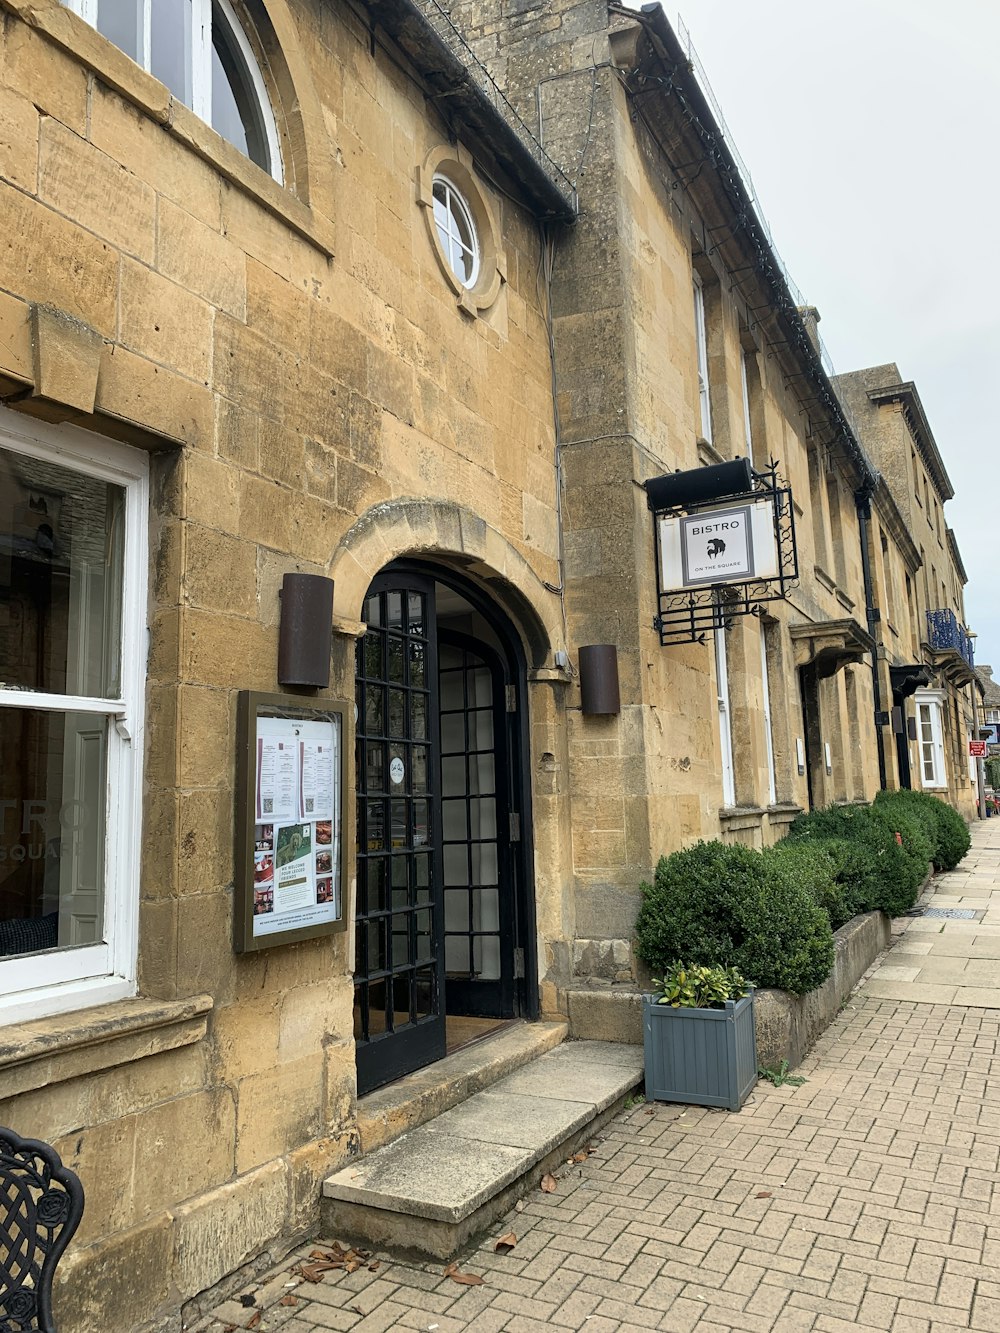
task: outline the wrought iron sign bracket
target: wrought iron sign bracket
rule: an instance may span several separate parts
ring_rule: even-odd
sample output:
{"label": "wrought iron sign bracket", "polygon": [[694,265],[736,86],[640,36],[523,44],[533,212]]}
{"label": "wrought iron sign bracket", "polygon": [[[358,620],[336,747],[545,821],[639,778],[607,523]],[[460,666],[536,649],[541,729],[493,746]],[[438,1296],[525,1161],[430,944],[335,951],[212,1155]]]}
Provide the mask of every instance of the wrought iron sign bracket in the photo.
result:
{"label": "wrought iron sign bracket", "polygon": [[[737,616],[762,615],[766,603],[785,599],[798,580],[798,569],[794,514],[791,489],[778,474],[778,462],[772,459],[766,469],[758,471],[745,464],[741,475],[748,480],[749,488],[722,490],[708,498],[686,499],[679,503],[664,503],[664,492],[669,496],[671,478],[662,478],[647,484],[650,509],[654,518],[655,556],[657,584],[657,612],[652,623],[662,645],[691,642],[703,643],[719,628],[728,628]],[[686,518],[743,505],[754,506],[764,501],[770,508],[773,523],[774,559],[766,576],[756,575],[712,581],[710,574],[691,579],[694,586],[664,586],[664,553],[662,547],[662,520]],[[726,475],[735,465],[729,464],[719,466],[720,481]],[[697,469],[690,474],[674,474],[680,479],[709,470]]]}

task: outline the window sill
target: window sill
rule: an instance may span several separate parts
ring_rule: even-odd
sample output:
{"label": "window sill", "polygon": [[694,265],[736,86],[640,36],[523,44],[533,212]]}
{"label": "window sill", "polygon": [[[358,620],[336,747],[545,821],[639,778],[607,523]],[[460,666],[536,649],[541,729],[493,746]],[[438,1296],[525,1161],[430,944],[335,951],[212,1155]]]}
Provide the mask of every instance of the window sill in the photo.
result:
{"label": "window sill", "polygon": [[762,807],[730,806],[719,809],[719,816],[721,827],[732,829],[753,828],[758,826],[762,823],[765,812]]}
{"label": "window sill", "polygon": [[82,1011],[6,1026],[0,1029],[0,1075],[6,1098],[198,1042],[206,1035],[207,1017],[215,1002],[209,994],[178,1001],[131,999]]}
{"label": "window sill", "polygon": [[333,226],[330,220],[296,197],[171,95],[171,91],[58,0],[4,0],[5,6],[13,11],[21,20],[44,35],[93,72],[106,84],[193,151],[223,176],[329,258],[333,258]]}
{"label": "window sill", "polygon": [[779,826],[793,822],[796,817],[803,812],[803,807],[793,802],[778,802],[767,807],[769,823],[774,826]]}

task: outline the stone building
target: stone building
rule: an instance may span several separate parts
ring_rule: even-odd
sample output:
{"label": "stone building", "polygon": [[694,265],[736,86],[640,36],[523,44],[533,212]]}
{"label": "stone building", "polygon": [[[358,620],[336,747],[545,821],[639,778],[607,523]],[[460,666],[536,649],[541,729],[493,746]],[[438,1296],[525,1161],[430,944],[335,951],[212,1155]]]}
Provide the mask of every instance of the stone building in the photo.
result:
{"label": "stone building", "polygon": [[993,668],[989,665],[981,665],[976,668],[977,677],[982,688],[982,709],[980,719],[980,732],[989,731],[987,740],[990,757],[1000,753],[1000,686],[993,677]]}
{"label": "stone building", "polygon": [[977,738],[977,680],[973,662],[973,642],[966,625],[963,589],[968,580],[955,535],[945,520],[944,506],[955,494],[914,383],[902,381],[898,368],[891,364],[836,376],[835,387],[852,413],[858,434],[880,471],[882,491],[888,494],[872,532],[872,561],[879,593],[880,621],[878,631],[882,699],[890,709],[894,744],[885,748],[890,785],[926,789],[950,801],[969,820],[977,814],[976,764],[969,757],[968,740]]}
{"label": "stone building", "polygon": [[[358,1150],[358,1094],[443,1056],[450,1019],[566,1017],[574,1034],[628,1031],[637,971],[630,946],[639,885],[660,854],[704,836],[764,846],[808,804],[867,799],[879,788],[866,497],[914,574],[903,501],[892,507],[840,404],[733,155],[683,48],[658,10],[637,17],[603,1],[447,7],[483,65],[435,0],[197,0],[206,44],[142,23],[143,10],[94,0],[0,0],[0,1122],[49,1140],[81,1174],[89,1195],[82,1231],[61,1270],[61,1328],[136,1333],[314,1219],[320,1180]],[[346,700],[343,824],[305,820],[296,846],[260,817],[248,877],[234,847],[234,821],[246,802],[241,693],[275,694],[284,579],[291,573],[333,580],[329,685],[297,696],[304,707]],[[782,532],[796,525],[798,578],[785,596],[742,606],[722,592],[689,642],[661,642],[654,524],[647,482],[749,459],[761,477],[774,459],[786,484]],[[306,897],[342,930],[318,929],[272,948],[240,948],[239,912],[274,912],[282,854],[299,852],[311,829]],[[583,710],[582,648],[614,646],[618,673],[605,674],[601,711]],[[326,847],[339,835],[346,869],[334,880]]]}

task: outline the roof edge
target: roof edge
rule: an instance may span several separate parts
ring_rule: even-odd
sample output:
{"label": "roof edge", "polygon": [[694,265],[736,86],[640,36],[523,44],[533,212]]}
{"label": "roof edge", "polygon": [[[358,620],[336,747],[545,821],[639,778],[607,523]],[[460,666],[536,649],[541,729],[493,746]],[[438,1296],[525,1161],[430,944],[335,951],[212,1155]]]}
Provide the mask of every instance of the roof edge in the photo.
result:
{"label": "roof edge", "polygon": [[493,162],[523,190],[526,204],[540,221],[572,222],[578,217],[577,190],[533,135],[443,10],[439,11],[441,26],[451,40],[444,39],[416,0],[359,0],[371,19],[372,36],[380,26],[427,82],[440,113],[483,162]]}
{"label": "roof edge", "polygon": [[659,0],[644,4],[638,11],[625,8],[619,0],[608,0],[611,13],[631,19],[647,30],[656,56],[671,62],[674,67],[669,82],[675,90],[681,70],[691,74],[683,94],[697,104],[697,121],[704,125],[712,141],[713,169],[718,171],[718,160],[723,161],[740,198],[740,213],[753,229],[750,235],[753,244],[768,260],[766,281],[774,292],[777,312],[790,328],[793,345],[807,363],[816,393],[824,409],[834,421],[837,433],[843,441],[860,478],[858,494],[873,495],[880,476],[852,427],[822,363],[821,355],[812,340],[782,271],[782,266],[755,205],[744,183],[739,166],[712,107],[691,67],[690,61]]}
{"label": "roof edge", "polygon": [[918,392],[913,381],[902,381],[868,390],[868,398],[876,405],[888,402],[899,402],[911,412],[917,444],[932,474],[942,499],[946,501],[954,497],[955,492],[930,426]]}

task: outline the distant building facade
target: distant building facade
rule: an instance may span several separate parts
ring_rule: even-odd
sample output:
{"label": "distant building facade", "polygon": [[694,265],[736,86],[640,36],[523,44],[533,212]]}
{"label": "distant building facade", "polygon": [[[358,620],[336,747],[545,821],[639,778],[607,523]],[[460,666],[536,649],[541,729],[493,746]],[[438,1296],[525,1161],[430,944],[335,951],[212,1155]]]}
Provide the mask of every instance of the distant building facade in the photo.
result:
{"label": "distant building facade", "polygon": [[861,440],[878,467],[887,493],[906,530],[901,538],[893,538],[892,525],[882,521],[871,554],[879,590],[881,683],[887,701],[891,700],[894,753],[886,763],[892,784],[931,791],[950,801],[967,818],[975,818],[977,797],[975,762],[969,756],[969,739],[976,739],[976,693],[980,690],[964,608],[964,589],[967,577],[954,532],[947,525],[943,506],[955,494],[915,385],[903,381],[895,364],[836,376],[835,387],[850,408]]}

